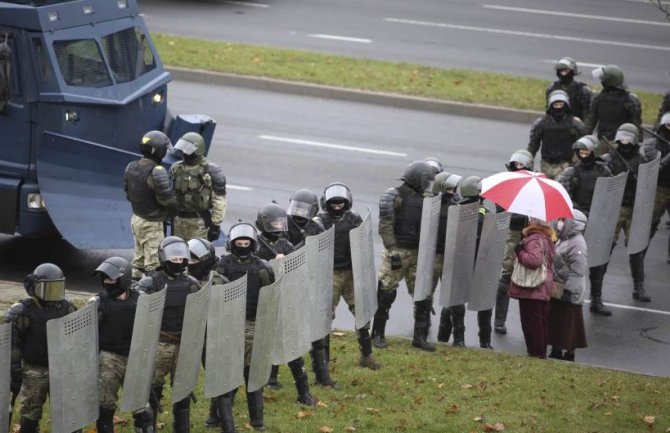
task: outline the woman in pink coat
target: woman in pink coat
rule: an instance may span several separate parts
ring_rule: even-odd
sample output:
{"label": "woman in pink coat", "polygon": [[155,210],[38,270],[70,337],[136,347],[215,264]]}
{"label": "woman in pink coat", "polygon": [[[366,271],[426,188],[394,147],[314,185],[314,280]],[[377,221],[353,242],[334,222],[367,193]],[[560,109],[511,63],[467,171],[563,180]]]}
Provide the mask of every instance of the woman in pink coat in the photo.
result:
{"label": "woman in pink coat", "polygon": [[547,222],[533,218],[531,218],[528,225],[523,231],[523,238],[517,249],[517,258],[519,262],[529,269],[539,269],[544,261],[547,268],[546,280],[537,287],[531,288],[520,287],[511,281],[508,290],[509,297],[519,300],[520,319],[529,357],[546,358],[546,351],[548,336],[548,311],[550,296],[553,286],[553,260],[555,253],[554,241],[556,240],[556,235],[553,229]]}

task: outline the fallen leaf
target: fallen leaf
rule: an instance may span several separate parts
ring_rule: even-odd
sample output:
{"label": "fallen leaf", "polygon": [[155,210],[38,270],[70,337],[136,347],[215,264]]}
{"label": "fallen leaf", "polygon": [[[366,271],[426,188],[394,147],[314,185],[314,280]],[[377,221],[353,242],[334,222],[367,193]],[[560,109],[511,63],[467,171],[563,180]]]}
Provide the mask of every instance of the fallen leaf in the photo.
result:
{"label": "fallen leaf", "polygon": [[439,389],[443,388],[445,384],[443,383],[439,383],[438,385],[438,389]]}
{"label": "fallen leaf", "polygon": [[113,424],[118,425],[126,425],[128,424],[128,420],[127,419],[116,416],[114,416],[113,419]]}
{"label": "fallen leaf", "polygon": [[670,433],[670,426],[668,429],[667,428],[665,432],[667,433]]}
{"label": "fallen leaf", "polygon": [[620,397],[615,395],[614,395],[610,397],[612,398],[612,399],[616,401],[618,401]]}
{"label": "fallen leaf", "polygon": [[313,413],[306,411],[299,411],[296,416],[296,418],[300,419],[310,417],[314,414]]}
{"label": "fallen leaf", "polygon": [[463,389],[468,389],[473,388],[473,385],[469,384],[465,384],[460,387]]}
{"label": "fallen leaf", "polygon": [[327,426],[323,426],[318,430],[319,432],[320,433],[331,433],[333,432],[333,428]]}
{"label": "fallen leaf", "polygon": [[472,421],[479,422],[483,421],[483,417],[482,416],[478,416],[472,419],[474,420]]}
{"label": "fallen leaf", "polygon": [[443,360],[448,362],[449,361],[452,359],[450,356],[445,356],[444,355]]}
{"label": "fallen leaf", "polygon": [[369,407],[365,409],[367,410],[367,411],[373,414],[380,414],[380,410],[375,408]]}
{"label": "fallen leaf", "polygon": [[349,433],[355,432],[356,430],[356,428],[352,426],[346,426],[344,430]]}
{"label": "fallen leaf", "polygon": [[653,425],[655,422],[655,416],[648,416],[650,415],[643,417],[643,422],[649,425]]}
{"label": "fallen leaf", "polygon": [[326,403],[322,401],[318,401],[316,405],[319,407],[323,407],[326,408],[328,407],[327,403]]}
{"label": "fallen leaf", "polygon": [[345,336],[345,333],[341,332],[332,332],[332,335],[337,337],[341,337]]}
{"label": "fallen leaf", "polygon": [[264,397],[264,401],[265,403],[276,402],[278,401],[277,397],[276,397],[272,395],[266,394],[262,397]]}
{"label": "fallen leaf", "polygon": [[485,424],[484,424],[483,428],[485,432],[490,432],[503,431],[506,429],[505,428],[504,424],[500,423],[496,423],[492,425],[492,424],[487,423]]}
{"label": "fallen leaf", "polygon": [[456,404],[452,404],[447,410],[448,413],[455,413],[459,410],[459,406]]}
{"label": "fallen leaf", "polygon": [[12,433],[19,433],[20,431],[20,424],[14,424],[12,427]]}
{"label": "fallen leaf", "polygon": [[485,382],[481,382],[479,385],[479,387],[481,391],[485,391],[487,387],[487,383]]}
{"label": "fallen leaf", "polygon": [[162,429],[166,426],[165,425],[164,423],[157,422],[159,423],[156,423],[157,430],[158,429]]}
{"label": "fallen leaf", "polygon": [[607,416],[612,416],[612,412],[605,412],[604,415]]}
{"label": "fallen leaf", "polygon": [[419,396],[414,399],[414,404],[419,405],[422,403],[422,399],[424,399],[420,396]]}
{"label": "fallen leaf", "polygon": [[248,430],[254,430],[253,426],[250,423],[246,422],[245,421],[244,427]]}

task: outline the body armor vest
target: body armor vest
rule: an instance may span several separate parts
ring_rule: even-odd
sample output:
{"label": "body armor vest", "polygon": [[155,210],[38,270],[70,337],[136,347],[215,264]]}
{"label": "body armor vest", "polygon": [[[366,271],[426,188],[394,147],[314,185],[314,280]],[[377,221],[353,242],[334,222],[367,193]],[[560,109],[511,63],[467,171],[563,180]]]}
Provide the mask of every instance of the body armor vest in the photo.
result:
{"label": "body armor vest", "polygon": [[188,165],[184,163],[179,163],[175,165],[173,173],[175,189],[175,193],[177,197],[177,208],[178,212],[201,212],[211,209],[212,181],[210,174],[207,172],[205,163],[194,165]]}
{"label": "body armor vest", "polygon": [[299,244],[304,241],[307,236],[312,236],[320,233],[321,230],[318,224],[312,220],[308,220],[303,228],[299,227],[293,220],[290,215],[288,218],[288,234],[290,243],[295,246]]}
{"label": "body armor vest", "polygon": [[583,212],[588,216],[596,184],[597,178],[608,175],[608,170],[602,161],[597,161],[593,166],[585,167],[579,160],[574,167],[575,171],[576,183],[571,195],[573,199],[574,208]]}
{"label": "body armor vest", "polygon": [[259,249],[258,256],[263,259],[268,261],[274,259],[278,253],[286,255],[294,251],[295,249],[288,239],[281,237],[271,240],[263,234],[259,234]]}
{"label": "body armor vest", "polygon": [[[670,187],[670,163],[664,167],[663,166],[659,167],[659,171],[657,185],[664,187]],[[656,150],[661,152],[661,161],[670,151],[670,144],[665,143],[657,138],[653,138],[654,143],[654,147]],[[661,134],[661,136],[667,140],[670,140],[670,137],[664,137],[668,134]],[[647,154],[647,158],[648,157],[654,158],[651,155]]]}
{"label": "body armor vest", "polygon": [[349,232],[360,223],[360,219],[352,211],[347,211],[339,218],[335,219],[327,212],[322,212],[319,216],[325,227],[327,229],[334,225],[335,226],[334,241],[334,269],[351,269],[352,265],[351,260],[351,250]]}
{"label": "body armor vest", "polygon": [[140,164],[141,160],[130,162],[125,171],[125,176],[127,188],[127,198],[131,203],[133,213],[141,217],[155,218],[167,215],[167,211],[162,208],[157,202],[154,191],[149,187],[148,180],[156,166],[154,162]]}
{"label": "body armor vest", "polygon": [[625,164],[620,157],[615,154],[611,154],[611,159],[610,168],[614,176],[627,171],[630,166],[630,171],[626,181],[622,203],[622,206],[627,207],[632,207],[634,204],[637,181],[636,178],[638,170],[640,164],[645,162],[640,155],[637,151],[631,158],[625,158]]}
{"label": "body armor vest", "polygon": [[107,293],[99,295],[99,309],[102,315],[102,320],[99,326],[99,343],[100,349],[125,356],[129,355],[136,309],[139,296],[139,292],[135,290],[129,290],[127,299],[123,300],[110,297]]}
{"label": "body armor vest", "polygon": [[543,160],[551,164],[558,164],[566,161],[570,162],[573,155],[572,144],[579,138],[579,134],[573,124],[573,116],[567,115],[559,122],[554,121],[550,114],[543,119],[543,131],[541,156]]}
{"label": "body armor vest", "polygon": [[191,277],[182,274],[171,280],[163,271],[152,273],[153,284],[156,290],[161,290],[167,283],[165,303],[161,327],[161,331],[165,331],[178,334],[182,331],[187,296],[195,291],[195,287],[197,287],[197,281]]}
{"label": "body armor vest", "polygon": [[29,318],[29,326],[26,333],[22,340],[24,345],[21,349],[23,360],[30,364],[46,367],[48,367],[48,352],[46,327],[49,320],[60,318],[65,316],[75,310],[68,301],[62,301],[40,308],[33,299],[26,299],[21,301],[25,309],[23,314]]}
{"label": "body armor vest", "polygon": [[410,189],[406,184],[397,188],[400,194],[402,201],[400,208],[396,211],[395,217],[394,232],[396,239],[396,243],[400,248],[417,249],[419,244],[420,229],[423,203],[423,196]]}
{"label": "body armor vest", "polygon": [[246,273],[247,277],[246,312],[246,320],[255,320],[260,291],[262,285],[260,273],[263,268],[262,264],[258,258],[253,256],[248,260],[244,261],[232,254],[229,254],[222,257],[219,267],[219,272],[223,275],[230,279],[231,282],[243,277]]}
{"label": "body armor vest", "polygon": [[616,90],[614,91],[603,91],[598,98],[598,109],[599,115],[598,136],[605,136],[608,140],[613,141],[618,127],[624,123],[631,122],[634,120],[625,107],[631,102],[628,92],[623,90]]}

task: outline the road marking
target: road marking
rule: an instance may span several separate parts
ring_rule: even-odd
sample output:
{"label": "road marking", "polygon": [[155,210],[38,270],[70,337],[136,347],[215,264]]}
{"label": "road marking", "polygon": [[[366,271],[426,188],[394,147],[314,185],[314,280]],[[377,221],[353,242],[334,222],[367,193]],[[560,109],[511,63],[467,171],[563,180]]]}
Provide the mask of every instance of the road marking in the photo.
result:
{"label": "road marking", "polygon": [[309,34],[308,36],[310,37],[323,39],[343,41],[347,42],[364,43],[372,43],[372,39],[359,38],[342,36],[323,34]]}
{"label": "road marking", "polygon": [[269,8],[270,6],[269,4],[257,3],[246,2],[240,1],[231,0],[227,0],[225,3],[236,5],[252,7],[265,8]]}
{"label": "road marking", "polygon": [[258,138],[265,140],[276,141],[295,144],[300,144],[309,146],[334,149],[381,155],[401,157],[407,157],[407,153],[400,153],[367,148],[355,147],[336,144],[328,143],[306,140],[283,137],[280,137],[268,135],[259,135]]}
{"label": "road marking", "polygon": [[[652,313],[670,316],[670,311],[657,310],[646,308],[624,305],[609,303],[602,303],[609,307],[636,311]],[[586,300],[585,303],[590,303],[590,300]]]}
{"label": "road marking", "polygon": [[[603,66],[604,64],[589,63],[578,61],[580,62],[577,62],[578,67],[597,68]],[[557,60],[555,60],[543,59],[542,62],[551,64],[555,64]]]}
{"label": "road marking", "polygon": [[431,22],[411,20],[395,18],[384,18],[384,21],[395,23],[417,25],[444,28],[459,30],[464,30],[507,35],[537,38],[561,40],[567,41],[598,44],[616,46],[663,51],[670,51],[670,46],[662,46],[603,40],[574,37],[568,36],[526,32],[510,30],[497,29],[468,26],[436,22]]}
{"label": "road marking", "polygon": [[623,18],[595,15],[580,14],[574,13],[556,11],[532,9],[484,4],[482,8],[514,12],[519,12],[548,15],[568,17],[617,22],[662,26],[670,26],[670,23],[666,22],[652,21]]}
{"label": "road marking", "polygon": [[253,188],[235,185],[227,184],[226,187],[227,189],[243,191],[253,191]]}
{"label": "road marking", "polygon": [[[654,5],[649,1],[651,0],[623,0],[628,2],[643,3],[651,4]],[[670,5],[670,1],[661,1],[662,4]]]}

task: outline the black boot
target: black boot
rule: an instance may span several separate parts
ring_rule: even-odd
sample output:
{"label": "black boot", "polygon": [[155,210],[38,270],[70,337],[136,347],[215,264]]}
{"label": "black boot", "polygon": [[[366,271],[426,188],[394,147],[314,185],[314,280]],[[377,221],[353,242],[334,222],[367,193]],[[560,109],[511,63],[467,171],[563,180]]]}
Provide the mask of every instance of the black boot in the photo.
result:
{"label": "black boot", "polygon": [[441,311],[440,317],[440,321],[438,329],[437,340],[440,342],[448,342],[452,332],[452,323],[451,314],[449,308],[443,307]]}
{"label": "black boot", "polygon": [[335,387],[335,383],[331,378],[329,372],[329,367],[326,358],[325,342],[324,339],[318,340],[312,343],[312,350],[309,352],[312,360],[312,364],[317,384],[329,387]]}
{"label": "black boot", "polygon": [[173,433],[190,433],[190,396],[172,405],[173,417]]}
{"label": "black boot", "polygon": [[233,408],[233,400],[235,392],[234,390],[214,399],[220,418],[221,430],[222,433],[236,433],[234,421]]}
{"label": "black boot", "polygon": [[133,414],[134,424],[135,429],[136,433],[155,433],[153,426],[153,414],[150,408]]}
{"label": "black boot", "polygon": [[612,314],[611,310],[606,307],[602,301],[602,288],[605,272],[607,265],[598,266],[590,268],[590,272],[589,277],[591,285],[591,299],[590,312],[598,315],[607,316],[611,316]]}
{"label": "black boot", "polygon": [[487,310],[479,311],[477,315],[479,331],[480,348],[493,349],[491,342],[491,335],[492,329],[491,327],[492,309]]}
{"label": "black boot", "polygon": [[26,417],[22,417],[20,423],[20,432],[23,433],[38,433],[38,431],[39,421],[35,421],[27,418]]}
{"label": "black boot", "polygon": [[415,318],[414,331],[412,343],[412,346],[426,351],[433,352],[436,350],[435,346],[425,340],[425,330],[428,326],[428,320],[430,312],[430,299],[419,301],[420,302],[415,302]]}
{"label": "black boot", "polygon": [[275,365],[272,365],[272,367],[270,377],[268,381],[267,386],[269,389],[276,390],[282,388],[282,384],[278,382],[278,376],[279,366]]}
{"label": "black boot", "polygon": [[253,428],[257,431],[261,431],[265,430],[263,418],[263,413],[264,405],[263,394],[262,389],[252,392],[247,392],[247,404],[249,413],[250,423]]}
{"label": "black boot", "polygon": [[114,426],[113,421],[115,410],[101,407],[99,409],[99,416],[96,422],[96,428],[98,433],[114,433]]}
{"label": "black boot", "polygon": [[449,308],[451,312],[453,331],[453,341],[452,346],[457,347],[465,347],[464,335],[465,331],[465,305],[456,305]]}
{"label": "black boot", "polygon": [[494,329],[497,334],[501,334],[503,335],[507,333],[506,325],[505,325],[507,316],[509,303],[508,290],[510,279],[510,275],[503,275],[499,281],[496,299]]}
{"label": "black boot", "polygon": [[205,426],[209,428],[213,428],[219,425],[220,421],[220,417],[218,411],[216,400],[214,398],[210,400],[209,414],[208,417],[205,421]]}
{"label": "black boot", "polygon": [[564,359],[562,350],[558,348],[552,346],[552,348],[550,354],[549,353],[548,358],[556,359],[560,359],[560,360]]}
{"label": "black boot", "polygon": [[316,403],[310,392],[307,374],[304,367],[304,361],[302,357],[289,362],[288,365],[293,376],[296,388],[298,394],[297,401],[302,404],[309,406],[315,406]]}
{"label": "black boot", "polygon": [[563,359],[567,361],[574,362],[575,360],[575,354],[574,352],[572,353],[565,352]]}
{"label": "black boot", "polygon": [[380,281],[378,285],[377,295],[378,299],[378,308],[374,316],[372,332],[373,345],[378,348],[383,349],[388,347],[385,337],[385,329],[386,323],[389,317],[389,312],[393,302],[394,302],[397,292],[396,290],[383,290]]}
{"label": "black boot", "polygon": [[368,368],[372,370],[377,370],[381,368],[381,364],[376,361],[372,354],[372,341],[367,327],[364,327],[358,330],[358,338],[359,348],[361,355],[359,362],[359,366],[364,368]]}
{"label": "black boot", "polygon": [[630,255],[629,256],[629,263],[634,284],[633,299],[642,302],[650,302],[651,298],[644,288],[644,263],[645,251]]}

